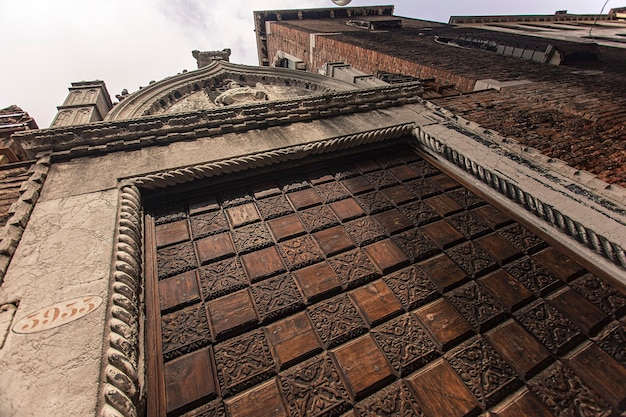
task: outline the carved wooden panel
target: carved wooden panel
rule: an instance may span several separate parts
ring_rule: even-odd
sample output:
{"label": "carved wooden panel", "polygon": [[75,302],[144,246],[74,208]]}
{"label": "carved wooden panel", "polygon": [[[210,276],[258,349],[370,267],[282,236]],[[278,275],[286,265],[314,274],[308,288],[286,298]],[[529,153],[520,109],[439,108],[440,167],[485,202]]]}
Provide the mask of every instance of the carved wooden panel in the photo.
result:
{"label": "carved wooden panel", "polygon": [[570,369],[559,361],[528,382],[529,387],[551,410],[556,416],[576,416],[607,417],[613,415],[610,407],[601,397],[590,389],[571,369]]}
{"label": "carved wooden panel", "polygon": [[327,261],[341,282],[344,287],[349,288],[359,285],[377,278],[380,274],[373,264],[369,257],[361,250],[357,249],[332,257]]}
{"label": "carved wooden panel", "polygon": [[238,253],[241,254],[264,248],[273,245],[274,243],[266,226],[262,223],[257,223],[245,226],[233,230],[232,235],[233,242]]}
{"label": "carved wooden panel", "polygon": [[[147,416],[260,416],[473,416],[493,414],[509,417],[523,416],[620,415],[626,410],[626,293],[582,268],[573,258],[551,246],[528,229],[410,151],[403,150],[326,163],[318,159],[313,166],[243,178],[218,178],[207,188],[171,197],[163,190],[146,207],[146,263],[149,390]],[[162,402],[150,399],[158,391]]]}
{"label": "carved wooden panel", "polygon": [[329,203],[349,197],[350,195],[346,189],[339,183],[333,181],[328,183],[317,185],[316,190],[321,199],[325,203]]}
{"label": "carved wooden panel", "polygon": [[417,401],[407,386],[403,381],[399,381],[380,391],[368,398],[356,404],[355,408],[358,412],[359,416],[368,417],[393,416],[402,417],[423,417],[424,415]]}
{"label": "carved wooden panel", "polygon": [[385,276],[384,275],[383,279],[390,289],[398,298],[405,309],[412,310],[421,305],[429,302],[438,296],[437,289],[420,267],[411,266]]}
{"label": "carved wooden panel", "polygon": [[345,228],[348,232],[352,239],[357,245],[362,246],[383,239],[385,236],[385,232],[381,225],[370,217],[366,217],[351,221],[350,221],[345,224]]}
{"label": "carved wooden panel", "polygon": [[529,255],[547,247],[547,244],[537,236],[519,224],[515,224],[501,229],[498,232],[498,233],[521,251]]}
{"label": "carved wooden panel", "polygon": [[430,206],[425,203],[420,201],[421,202],[408,203],[397,208],[410,219],[411,219],[414,225],[418,226],[432,222],[440,218],[438,215]]}
{"label": "carved wooden panel", "polygon": [[289,269],[294,270],[314,263],[323,259],[323,256],[319,248],[310,236],[306,235],[301,237],[295,238],[282,242],[277,245],[280,253],[285,263]]}
{"label": "carved wooden panel", "polygon": [[198,269],[202,289],[203,297],[207,300],[216,298],[220,296],[225,295],[245,287],[247,283],[245,274],[240,262],[235,258],[229,259],[213,263]]}
{"label": "carved wooden panel", "polygon": [[430,179],[423,179],[419,178],[409,182],[404,185],[419,199],[424,199],[435,195],[441,192],[441,189]]}
{"label": "carved wooden panel", "polygon": [[292,207],[287,200],[282,194],[277,196],[271,196],[257,201],[257,206],[262,217],[266,220],[281,217],[294,211]]}
{"label": "carved wooden panel", "polygon": [[441,251],[440,250],[437,245],[429,238],[418,229],[412,229],[393,236],[392,240],[400,247],[411,262],[416,262],[430,257]]}
{"label": "carved wooden panel", "polygon": [[304,303],[291,276],[280,275],[276,277],[267,279],[251,286],[251,291],[254,302],[261,321],[268,321],[299,310],[304,307]]}
{"label": "carved wooden panel", "polygon": [[356,200],[366,213],[371,215],[382,212],[389,209],[393,208],[393,204],[391,202],[383,193],[377,191],[369,193],[360,195],[355,198]]}
{"label": "carved wooden panel", "polygon": [[326,205],[322,205],[314,207],[298,212],[302,222],[307,230],[312,233],[338,224],[338,219]]}
{"label": "carved wooden panel", "polygon": [[626,296],[617,289],[611,286],[597,277],[591,274],[586,274],[573,282],[569,285],[581,294],[589,301],[603,310],[607,314],[615,318],[618,318],[626,313]]}
{"label": "carved wooden panel", "polygon": [[416,320],[411,314],[406,314],[388,322],[372,331],[372,335],[397,373],[403,376],[410,374],[439,355],[436,347],[429,337]]}
{"label": "carved wooden panel", "polygon": [[195,305],[185,308],[163,316],[161,321],[162,331],[164,357],[169,359],[191,351],[200,347],[210,344],[210,334],[208,321],[204,305],[200,304]]}
{"label": "carved wooden panel", "polygon": [[230,339],[215,346],[215,359],[218,379],[223,396],[230,396],[258,383],[276,374],[274,363],[264,332],[259,329]]}
{"label": "carved wooden panel", "polygon": [[468,275],[471,277],[478,277],[497,268],[497,264],[493,257],[477,243],[473,241],[471,242],[467,242],[449,249],[444,252]]}
{"label": "carved wooden panel", "polygon": [[478,237],[487,233],[491,230],[488,226],[481,222],[479,217],[472,212],[468,212],[466,211],[447,218],[446,221],[450,224],[467,239]]}
{"label": "carved wooden panel", "polygon": [[480,336],[476,336],[448,353],[446,357],[451,366],[457,373],[472,393],[485,408],[491,407],[521,385],[514,372],[504,360]]}
{"label": "carved wooden panel", "polygon": [[562,285],[562,283],[557,277],[552,274],[540,264],[536,262],[531,258],[525,258],[508,265],[504,268],[508,273],[516,279],[526,288],[533,292],[536,296],[540,296],[550,292]]}
{"label": "carved wooden panel", "polygon": [[228,230],[228,223],[224,214],[220,211],[213,211],[215,212],[203,213],[195,216],[191,216],[190,219],[191,228],[194,238],[200,238],[206,236],[224,232]]}
{"label": "carved wooden panel", "polygon": [[281,387],[289,405],[291,415],[302,417],[316,417],[338,415],[350,408],[349,400],[346,388],[341,381],[338,373],[331,361],[326,355],[320,355],[290,369],[280,376]]}
{"label": "carved wooden panel", "polygon": [[189,242],[186,242],[157,250],[158,277],[161,279],[188,271],[194,269],[197,265],[193,244]]}
{"label": "carved wooden panel", "polygon": [[626,325],[624,325],[619,322],[612,322],[603,329],[594,339],[595,343],[599,346],[619,363],[626,367]]}
{"label": "carved wooden panel", "polygon": [[323,344],[327,348],[336,346],[361,334],[365,333],[368,329],[363,319],[350,299],[345,295],[341,295],[332,298],[327,301],[319,303],[308,309],[308,313]]}
{"label": "carved wooden panel", "polygon": [[478,283],[474,281],[470,282],[449,292],[445,297],[468,322],[477,331],[484,331],[499,322],[503,320],[506,315],[504,307]]}
{"label": "carved wooden panel", "polygon": [[537,301],[514,314],[518,321],[544,345],[552,352],[556,354],[564,352],[581,340],[582,333],[570,320],[565,317],[554,307],[542,301]]}

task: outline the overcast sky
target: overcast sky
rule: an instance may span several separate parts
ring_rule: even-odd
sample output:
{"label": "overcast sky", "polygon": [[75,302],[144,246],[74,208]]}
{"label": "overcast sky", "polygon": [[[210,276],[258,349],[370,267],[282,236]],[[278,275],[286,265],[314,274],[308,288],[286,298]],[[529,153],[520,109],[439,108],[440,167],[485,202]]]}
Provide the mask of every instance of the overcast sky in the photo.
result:
{"label": "overcast sky", "polygon": [[[62,105],[72,81],[104,80],[113,99],[125,88],[132,92],[154,80],[177,74],[184,69],[196,69],[195,59],[191,55],[191,50],[211,50],[232,49],[231,62],[252,65],[258,65],[252,15],[253,10],[324,7],[334,6],[329,0],[81,0],[0,0],[0,109],[15,103],[35,118],[40,128],[49,127],[58,105]],[[599,13],[605,0],[537,0],[515,1],[489,0],[440,0],[434,1],[404,0],[389,1],[353,0],[350,6],[396,4],[395,15],[447,22],[450,15],[519,14],[550,14],[566,8],[570,13]],[[624,5],[611,0],[604,10]]]}

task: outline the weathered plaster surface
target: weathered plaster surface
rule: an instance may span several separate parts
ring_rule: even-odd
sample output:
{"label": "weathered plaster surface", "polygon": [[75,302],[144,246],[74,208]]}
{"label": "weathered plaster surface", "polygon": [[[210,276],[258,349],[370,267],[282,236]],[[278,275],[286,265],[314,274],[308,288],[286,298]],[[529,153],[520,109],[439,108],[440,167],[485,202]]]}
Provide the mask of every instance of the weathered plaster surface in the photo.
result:
{"label": "weathered plaster surface", "polygon": [[[35,310],[82,295],[98,295],[106,299],[108,291],[114,230],[116,215],[117,189],[72,197],[40,202],[35,208],[0,290],[0,304],[11,301],[19,301],[13,324]],[[100,373],[105,305],[101,305],[98,309],[77,320],[59,327],[38,333],[18,334],[10,331],[0,354],[0,416],[87,416],[95,413]]]}

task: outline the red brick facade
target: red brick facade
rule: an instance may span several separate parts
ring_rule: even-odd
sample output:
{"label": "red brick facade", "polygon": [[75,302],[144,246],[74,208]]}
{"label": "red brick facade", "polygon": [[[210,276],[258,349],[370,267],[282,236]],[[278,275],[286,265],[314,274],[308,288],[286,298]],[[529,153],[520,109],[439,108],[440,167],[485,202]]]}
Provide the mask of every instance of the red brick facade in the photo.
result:
{"label": "red brick facade", "polygon": [[453,47],[438,40],[469,33],[477,37],[486,37],[510,44],[521,44],[541,50],[552,44],[566,49],[572,45],[558,41],[454,26],[402,18],[403,28],[386,31],[371,31],[347,25],[349,18],[285,20],[270,22],[266,42],[270,63],[279,50],[297,57],[306,63],[308,71],[319,72],[328,62],[343,62],[365,73],[374,74],[381,71],[435,81],[440,86],[450,86],[448,93],[473,93],[477,81],[491,79],[502,81],[526,80],[531,83],[466,96],[438,98],[439,94],[430,94],[425,84],[425,98],[433,99],[439,104],[464,117],[542,151],[548,156],[558,158],[579,169],[590,171],[606,182],[626,185],[626,77],[622,69],[626,67],[626,54],[624,49],[599,46],[600,61],[581,60],[558,66],[519,59],[481,50]]}

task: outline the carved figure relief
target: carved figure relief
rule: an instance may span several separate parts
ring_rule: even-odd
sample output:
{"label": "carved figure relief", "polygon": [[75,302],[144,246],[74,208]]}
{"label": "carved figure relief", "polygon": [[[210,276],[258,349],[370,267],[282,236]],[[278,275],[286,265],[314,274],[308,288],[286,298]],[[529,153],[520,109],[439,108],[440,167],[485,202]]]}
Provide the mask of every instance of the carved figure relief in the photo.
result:
{"label": "carved figure relief", "polygon": [[218,96],[215,100],[215,104],[219,106],[225,106],[235,104],[241,104],[268,100],[268,95],[262,83],[257,83],[255,88],[247,86],[241,86],[238,82],[231,81],[228,85],[228,90]]}

